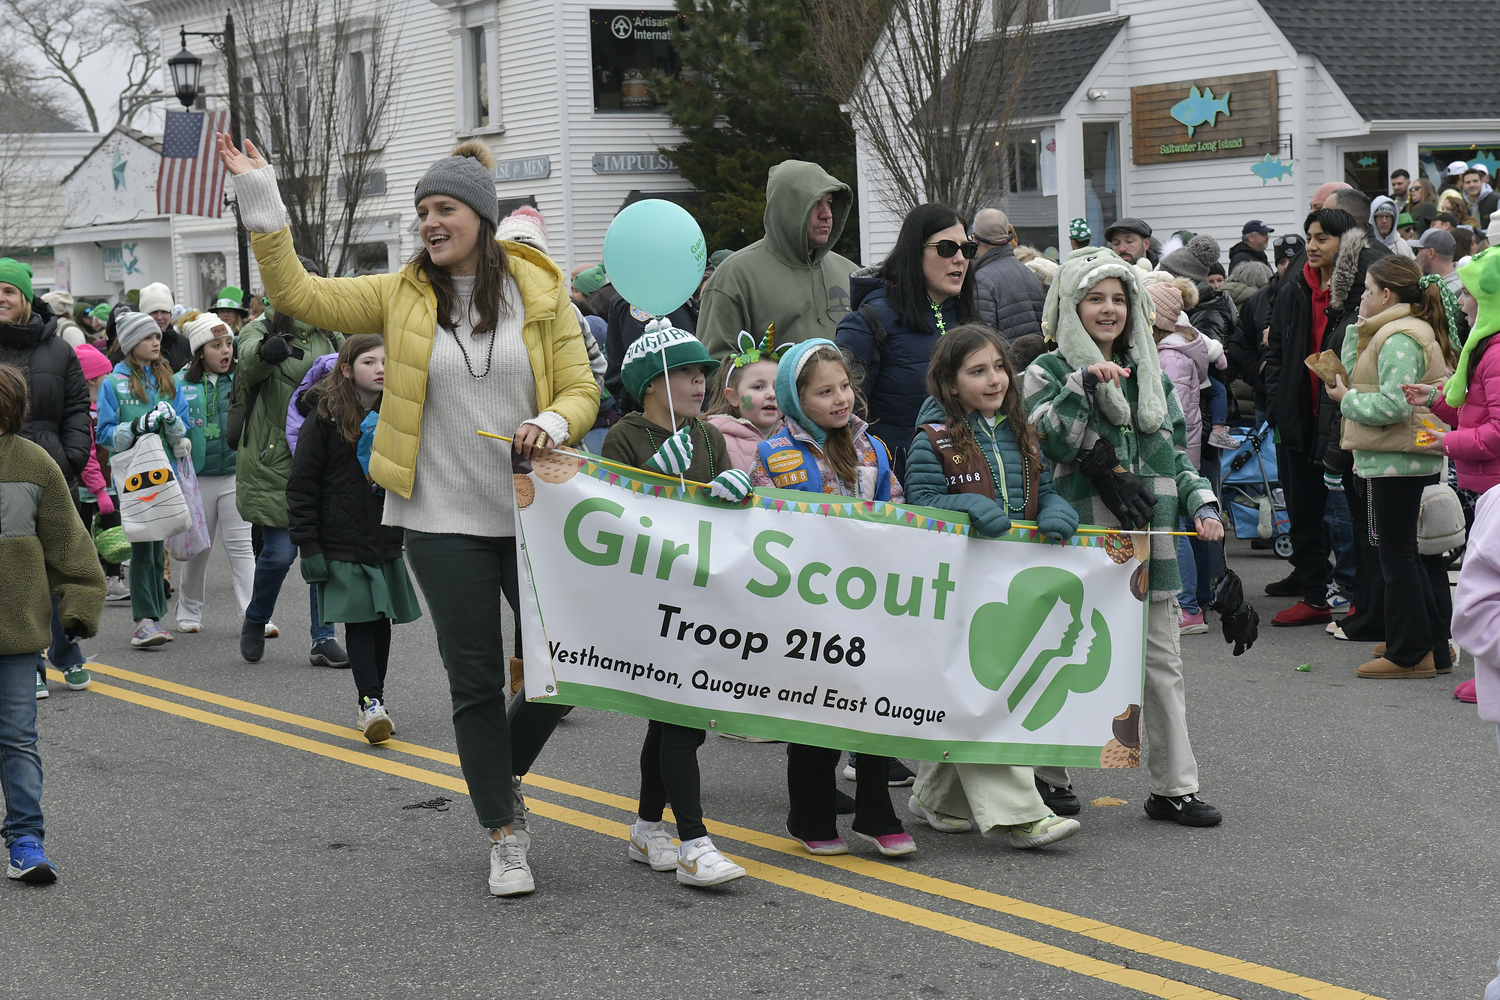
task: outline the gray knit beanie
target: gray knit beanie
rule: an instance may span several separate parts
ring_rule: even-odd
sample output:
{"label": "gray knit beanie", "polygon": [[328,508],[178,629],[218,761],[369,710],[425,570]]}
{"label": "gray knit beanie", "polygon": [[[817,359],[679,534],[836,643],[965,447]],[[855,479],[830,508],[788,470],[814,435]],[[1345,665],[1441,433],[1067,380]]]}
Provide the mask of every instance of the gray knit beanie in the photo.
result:
{"label": "gray knit beanie", "polygon": [[160,334],[161,331],[156,321],[149,314],[141,312],[119,313],[116,320],[116,328],[117,338],[122,354],[128,358],[135,347],[152,334]]}
{"label": "gray knit beanie", "polygon": [[435,163],[427,169],[415,190],[414,204],[420,203],[423,198],[435,194],[447,195],[461,201],[494,226],[498,227],[500,219],[495,183],[490,173],[494,160],[489,148],[477,141],[469,141],[458,146],[450,156]]}
{"label": "gray knit beanie", "polygon": [[1217,242],[1211,237],[1204,234],[1200,234],[1195,236],[1185,245],[1162,258],[1159,267],[1177,277],[1185,277],[1197,282],[1206,282],[1210,265],[1218,262],[1220,251]]}

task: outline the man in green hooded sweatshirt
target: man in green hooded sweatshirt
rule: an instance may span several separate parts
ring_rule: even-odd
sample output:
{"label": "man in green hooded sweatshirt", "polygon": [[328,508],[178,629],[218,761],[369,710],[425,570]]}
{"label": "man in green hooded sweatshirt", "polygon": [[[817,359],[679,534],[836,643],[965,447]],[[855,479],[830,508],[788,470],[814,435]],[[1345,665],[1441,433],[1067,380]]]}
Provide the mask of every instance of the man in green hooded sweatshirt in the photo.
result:
{"label": "man in green hooded sweatshirt", "polygon": [[763,238],[732,255],[715,271],[703,293],[696,333],[714,359],[738,353],[734,345],[741,330],[753,332],[757,339],[771,322],[776,324],[776,343],[797,343],[817,337],[832,338],[840,319],[849,310],[849,277],[858,265],[831,250],[842,234],[853,200],[851,189],[815,163],[789,159],[769,169]]}

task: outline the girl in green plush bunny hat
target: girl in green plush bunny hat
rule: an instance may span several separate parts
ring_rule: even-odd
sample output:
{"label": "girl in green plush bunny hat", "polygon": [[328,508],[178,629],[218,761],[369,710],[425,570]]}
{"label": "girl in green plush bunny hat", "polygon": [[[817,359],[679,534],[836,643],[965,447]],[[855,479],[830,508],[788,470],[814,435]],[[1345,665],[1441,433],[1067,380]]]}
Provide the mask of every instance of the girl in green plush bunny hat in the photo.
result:
{"label": "girl in green plush bunny hat", "polygon": [[[1149,603],[1145,667],[1144,717],[1148,738],[1151,794],[1145,806],[1148,816],[1194,827],[1220,823],[1219,811],[1198,798],[1198,774],[1185,723],[1185,706],[1176,596],[1181,586],[1174,540],[1167,532],[1177,528],[1181,518],[1193,518],[1201,539],[1214,542],[1224,537],[1215,494],[1187,460],[1185,421],[1170,380],[1161,371],[1152,333],[1153,310],[1138,271],[1109,249],[1089,248],[1072,251],[1061,265],[1044,304],[1043,329],[1059,348],[1034,360],[1023,376],[1023,399],[1044,460],[1052,466],[1054,489],[1074,506],[1083,525],[1151,530],[1146,593]],[[1037,768],[1044,798],[1060,815],[1078,809],[1064,768]]]}

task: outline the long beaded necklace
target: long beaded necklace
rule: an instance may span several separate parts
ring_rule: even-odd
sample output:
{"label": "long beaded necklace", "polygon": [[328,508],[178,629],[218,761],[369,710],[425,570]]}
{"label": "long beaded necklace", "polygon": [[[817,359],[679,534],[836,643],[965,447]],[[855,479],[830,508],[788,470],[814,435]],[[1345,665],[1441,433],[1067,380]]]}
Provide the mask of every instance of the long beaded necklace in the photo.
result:
{"label": "long beaded necklace", "polygon": [[[449,330],[458,346],[466,367],[471,377],[477,380],[482,379],[491,372],[493,361],[493,348],[497,333],[498,322],[496,327],[492,327],[489,331],[487,341],[485,369],[482,373],[475,373],[470,357],[457,330],[453,328]],[[468,299],[464,305],[466,317],[472,318],[472,299]]]}
{"label": "long beaded necklace", "polygon": [[940,336],[946,335],[946,326],[939,305],[929,300],[929,304],[935,316],[935,325]]}
{"label": "long beaded necklace", "polygon": [[1030,492],[1030,463],[1028,455],[1022,454],[1023,489],[1021,506],[1015,506],[1011,502],[1003,464],[997,452],[992,451],[995,446],[994,437],[1000,426],[1007,418],[1002,415],[991,430],[991,439],[992,450],[984,455],[991,467],[992,475],[1000,484],[1004,505],[1009,513],[1023,513],[1029,504]]}
{"label": "long beaded necklace", "polygon": [[[710,480],[716,476],[716,461],[711,442],[703,427],[701,419],[695,418],[691,422],[697,425],[706,447],[707,447],[710,467],[709,476]],[[646,431],[653,455],[660,447],[656,445],[654,435],[650,428],[646,427]]]}

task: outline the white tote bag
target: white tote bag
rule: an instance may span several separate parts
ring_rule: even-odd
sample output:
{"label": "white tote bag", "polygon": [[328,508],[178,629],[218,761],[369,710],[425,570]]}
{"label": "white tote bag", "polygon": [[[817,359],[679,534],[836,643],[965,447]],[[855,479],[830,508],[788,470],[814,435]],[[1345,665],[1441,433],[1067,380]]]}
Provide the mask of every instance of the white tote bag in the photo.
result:
{"label": "white tote bag", "polygon": [[132,448],[115,456],[111,464],[118,498],[122,528],[127,539],[133,543],[162,541],[187,529],[191,523],[191,514],[173,465],[158,434],[150,433],[140,436]]}

